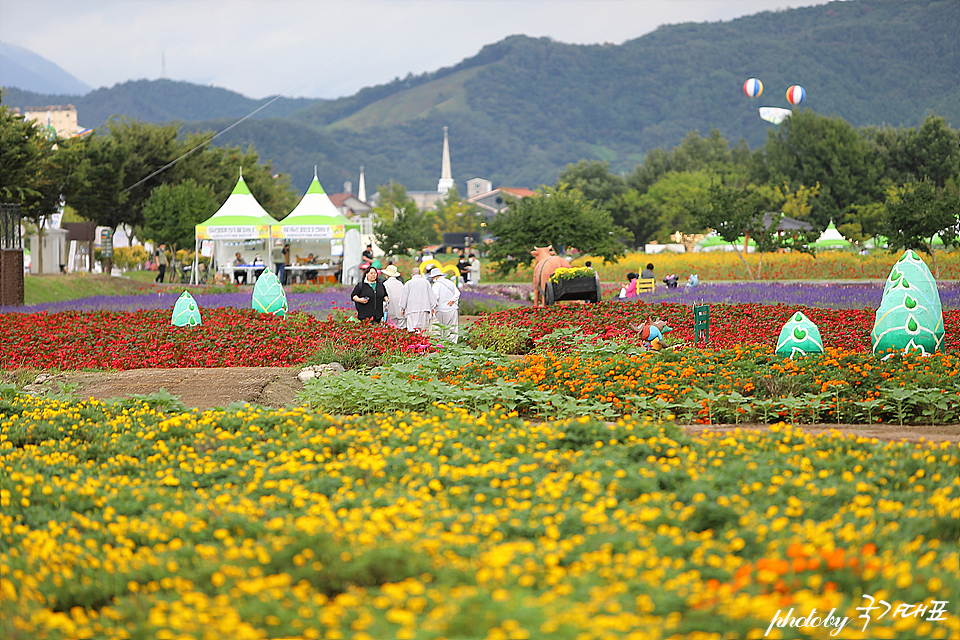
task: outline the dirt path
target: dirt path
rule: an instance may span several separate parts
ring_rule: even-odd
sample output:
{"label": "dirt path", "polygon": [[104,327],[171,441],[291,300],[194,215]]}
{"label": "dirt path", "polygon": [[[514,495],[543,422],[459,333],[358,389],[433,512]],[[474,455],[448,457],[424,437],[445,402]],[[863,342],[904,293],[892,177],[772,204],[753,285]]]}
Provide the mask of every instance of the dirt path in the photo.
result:
{"label": "dirt path", "polygon": [[[67,372],[50,375],[41,374],[42,384],[30,386],[37,391],[64,389],[82,398],[92,397],[101,400],[156,393],[162,389],[179,398],[187,406],[204,410],[216,407],[225,407],[235,402],[244,402],[272,407],[282,407],[296,404],[296,394],[304,387],[297,377],[298,368],[263,367],[259,368],[222,368],[148,369],[111,372]],[[871,425],[800,425],[799,429],[806,433],[818,434],[838,430],[843,433],[886,441],[906,440],[910,442],[932,441],[960,443],[960,425],[911,425],[903,426],[883,424]],[[689,434],[701,434],[708,431],[732,431],[736,429],[770,431],[769,425],[755,424],[738,425],[688,425],[683,427]]]}
{"label": "dirt path", "polygon": [[215,407],[225,407],[234,402],[247,402],[266,406],[279,407],[295,404],[295,394],[303,388],[297,377],[298,368],[272,367],[238,368],[211,368],[147,369],[110,372],[65,372],[50,376],[42,383],[44,387],[55,390],[59,387],[84,398],[92,397],[101,400],[156,393],[162,389],[179,398],[187,406],[203,410]]}

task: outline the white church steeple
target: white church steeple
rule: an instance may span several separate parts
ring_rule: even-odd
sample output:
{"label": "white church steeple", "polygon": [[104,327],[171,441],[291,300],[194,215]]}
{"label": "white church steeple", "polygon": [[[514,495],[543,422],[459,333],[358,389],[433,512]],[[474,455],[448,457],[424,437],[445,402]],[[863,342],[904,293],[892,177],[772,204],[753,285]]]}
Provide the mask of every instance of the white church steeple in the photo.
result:
{"label": "white church steeple", "polygon": [[448,137],[448,126],[443,126],[444,136],[442,158],[441,178],[438,183],[438,192],[445,195],[454,185],[452,174],[449,148]]}
{"label": "white church steeple", "polygon": [[366,192],[364,171],[364,167],[362,165],[360,168],[360,174],[358,186],[358,192],[357,196],[360,201],[365,202],[367,201]]}

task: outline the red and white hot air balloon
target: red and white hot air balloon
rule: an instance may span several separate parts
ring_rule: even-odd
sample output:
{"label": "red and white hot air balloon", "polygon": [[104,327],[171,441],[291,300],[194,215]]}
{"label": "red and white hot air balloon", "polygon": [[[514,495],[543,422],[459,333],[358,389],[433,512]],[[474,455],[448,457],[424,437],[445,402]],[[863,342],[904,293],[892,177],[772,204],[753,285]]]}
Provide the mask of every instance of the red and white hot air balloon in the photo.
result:
{"label": "red and white hot air balloon", "polygon": [[803,87],[799,85],[791,85],[786,92],[786,97],[789,102],[794,105],[799,105],[803,100],[805,96],[805,91]]}

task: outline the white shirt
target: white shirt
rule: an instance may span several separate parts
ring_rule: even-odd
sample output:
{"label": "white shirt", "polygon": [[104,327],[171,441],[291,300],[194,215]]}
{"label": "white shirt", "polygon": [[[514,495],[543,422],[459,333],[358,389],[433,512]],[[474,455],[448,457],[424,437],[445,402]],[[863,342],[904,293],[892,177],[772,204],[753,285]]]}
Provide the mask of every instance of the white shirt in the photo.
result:
{"label": "white shirt", "polygon": [[[439,277],[432,284],[433,291],[437,298],[438,303],[437,306],[438,310],[446,310],[457,309],[459,305],[460,291],[455,284],[445,277]],[[449,304],[452,300],[453,304]]]}

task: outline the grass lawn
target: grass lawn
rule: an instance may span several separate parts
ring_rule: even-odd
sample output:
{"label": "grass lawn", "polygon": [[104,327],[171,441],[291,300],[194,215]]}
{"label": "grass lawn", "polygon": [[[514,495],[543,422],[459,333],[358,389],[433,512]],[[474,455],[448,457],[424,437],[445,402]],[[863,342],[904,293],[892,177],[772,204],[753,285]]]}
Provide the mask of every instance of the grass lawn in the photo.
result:
{"label": "grass lawn", "polygon": [[25,305],[97,296],[120,295],[136,293],[142,288],[151,286],[157,273],[150,271],[130,271],[123,277],[118,278],[102,274],[94,274],[78,273],[66,275],[24,276]]}

